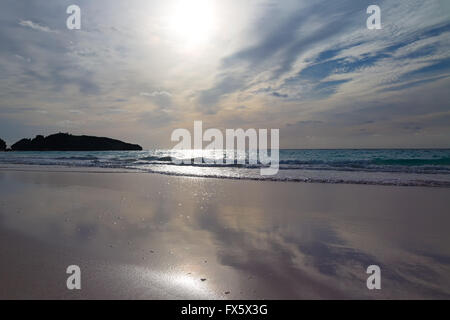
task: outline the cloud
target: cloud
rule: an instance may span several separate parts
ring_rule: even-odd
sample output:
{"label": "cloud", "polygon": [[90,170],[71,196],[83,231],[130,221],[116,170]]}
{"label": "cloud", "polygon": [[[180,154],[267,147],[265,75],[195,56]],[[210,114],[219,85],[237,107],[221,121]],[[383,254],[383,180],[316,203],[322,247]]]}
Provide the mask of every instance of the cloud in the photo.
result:
{"label": "cloud", "polygon": [[[275,4],[261,16],[255,25],[254,32],[251,36],[257,39],[256,43],[231,54],[222,59],[222,71],[219,79],[214,86],[209,89],[200,92],[200,101],[202,105],[209,104],[204,113],[215,113],[218,107],[216,105],[224,96],[229,95],[237,91],[242,91],[262,82],[269,83],[275,81],[292,71],[295,63],[302,55],[321,43],[326,43],[327,40],[345,32],[354,22],[353,13],[363,10],[365,3],[348,0],[339,5],[327,5],[324,0],[311,5],[305,2],[293,4],[289,2],[285,3]],[[289,93],[279,93],[284,89],[278,86],[269,94],[276,97],[288,98]],[[235,86],[223,81],[232,78]],[[260,81],[254,81],[259,78],[265,78]]]}
{"label": "cloud", "polygon": [[164,109],[169,108],[172,106],[172,95],[170,92],[166,91],[154,91],[152,92],[142,92],[141,91],[140,96],[147,97],[159,107]]}
{"label": "cloud", "polygon": [[147,92],[141,92],[140,94],[141,96],[152,97],[158,97],[163,96],[170,97],[173,95],[169,92],[165,91],[154,91],[149,93]]}
{"label": "cloud", "polygon": [[168,125],[177,119],[176,116],[164,110],[151,110],[153,111],[148,111],[144,112],[139,115],[139,122],[145,126],[147,127],[154,128],[159,128],[164,127]]}
{"label": "cloud", "polygon": [[206,114],[215,114],[220,107],[220,102],[237,94],[250,97],[255,95],[266,94],[291,101],[309,101],[330,99],[339,93],[352,97],[363,91],[374,94],[381,89],[393,91],[412,80],[418,85],[440,79],[434,76],[448,70],[449,46],[445,44],[450,27],[443,18],[435,18],[431,12],[440,5],[436,0],[426,6],[416,0],[406,7],[382,2],[384,27],[381,32],[373,32],[366,29],[365,24],[367,17],[366,11],[369,1],[358,1],[348,0],[331,5],[326,1],[306,2],[275,4],[256,21],[249,45],[223,58],[219,75],[213,86],[199,92],[200,109]]}
{"label": "cloud", "polygon": [[286,94],[282,94],[278,92],[275,91],[271,93],[271,95],[279,98],[288,98],[288,95]]}
{"label": "cloud", "polygon": [[40,24],[34,22],[29,20],[20,20],[18,24],[24,27],[30,28],[34,30],[50,33],[57,33],[58,31],[50,29],[49,27],[40,25]]}
{"label": "cloud", "polygon": [[315,120],[301,120],[294,123],[287,123],[286,125],[287,127],[294,126],[314,126],[324,124],[324,122],[323,121]]}
{"label": "cloud", "polygon": [[[130,7],[118,0],[79,0],[82,11],[98,13],[94,16],[84,15],[81,31],[73,32],[65,29],[66,3],[54,0],[45,1],[29,0],[25,6],[19,1],[7,1],[0,12],[0,111],[6,120],[15,120],[20,128],[33,125],[45,127],[80,116],[69,111],[85,106],[83,117],[88,118],[81,129],[98,130],[118,121],[133,135],[144,122],[158,128],[173,121],[190,122],[193,117],[204,117],[219,127],[243,123],[249,126],[284,127],[289,133],[280,138],[293,141],[291,147],[299,147],[299,136],[323,137],[322,147],[334,146],[340,139],[350,146],[358,132],[365,132],[367,137],[374,133],[386,132],[385,142],[395,141],[391,137],[406,133],[404,126],[392,123],[413,123],[424,129],[415,131],[421,135],[441,129],[441,142],[449,139],[449,134],[437,120],[428,120],[427,115],[444,113],[449,110],[447,89],[450,78],[450,24],[442,1],[401,0],[396,2],[380,0],[383,30],[367,30],[366,25],[368,0],[316,1],[296,0],[272,1],[259,0],[243,3],[238,0],[218,1],[217,27],[211,32],[211,39],[200,47],[184,50],[164,26],[168,4],[158,1],[138,1]],[[434,145],[435,138],[429,135],[427,142]],[[409,144],[406,137],[398,140]],[[48,112],[45,116],[37,110]],[[157,38],[157,42],[148,39]]]}
{"label": "cloud", "polygon": [[244,83],[243,79],[236,78],[231,75],[219,78],[215,86],[209,89],[205,90],[199,92],[197,101],[198,103],[198,110],[199,110],[206,114],[214,114],[218,111],[216,106],[220,99],[227,94],[232,93],[243,88]]}

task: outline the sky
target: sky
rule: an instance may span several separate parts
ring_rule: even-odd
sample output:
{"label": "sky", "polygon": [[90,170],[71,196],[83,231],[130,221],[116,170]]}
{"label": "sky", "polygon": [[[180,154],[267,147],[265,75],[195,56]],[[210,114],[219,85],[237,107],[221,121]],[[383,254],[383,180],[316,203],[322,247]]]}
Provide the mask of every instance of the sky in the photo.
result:
{"label": "sky", "polygon": [[[243,128],[275,128],[280,130],[280,148],[450,148],[450,2],[446,0],[338,0],[332,1],[314,0],[167,0],[163,1],[141,0],[1,0],[0,8],[0,137],[10,145],[21,138],[63,132],[111,137],[139,144],[146,148],[172,148],[176,143],[170,141],[171,132],[178,127],[193,130],[193,120],[202,120],[204,128],[232,129]],[[367,7],[374,4],[380,6],[382,30],[370,30],[366,27]],[[81,8],[81,30],[68,30],[66,8],[73,3]]]}

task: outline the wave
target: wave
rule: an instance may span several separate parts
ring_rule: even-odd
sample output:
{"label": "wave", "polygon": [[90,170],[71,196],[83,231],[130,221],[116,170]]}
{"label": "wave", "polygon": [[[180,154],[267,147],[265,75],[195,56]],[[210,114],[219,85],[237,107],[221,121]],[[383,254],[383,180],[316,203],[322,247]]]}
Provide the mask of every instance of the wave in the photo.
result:
{"label": "wave", "polygon": [[[423,173],[450,173],[450,158],[442,159],[379,159],[364,161],[335,161],[313,160],[308,161],[298,160],[283,160],[279,161],[279,170],[303,170],[305,169],[318,170],[361,171],[376,172],[400,172]],[[93,164],[97,163],[105,165],[123,165],[134,164],[138,165],[159,164],[163,163],[168,165],[177,166],[232,168],[259,169],[267,166],[259,164],[242,163],[235,161],[228,163],[214,162],[214,159],[191,158],[184,159],[180,158],[173,158],[182,163],[176,163],[172,161],[173,157],[169,156],[128,157],[124,158],[118,157],[104,158],[93,156],[70,156],[68,157],[40,158],[38,157],[25,157],[5,159],[1,162],[7,163],[28,164],[45,164],[58,163],[72,165],[78,165]]]}
{"label": "wave", "polygon": [[443,157],[445,158],[433,159],[374,159],[372,162],[377,165],[390,165],[411,166],[422,166],[426,165],[437,166],[450,166],[450,157]]}
{"label": "wave", "polygon": [[341,171],[331,176],[320,177],[320,171],[299,171],[298,174],[288,175],[263,176],[256,174],[249,174],[241,173],[231,174],[227,171],[215,172],[195,171],[193,172],[172,170],[165,168],[138,168],[144,172],[154,173],[173,176],[179,176],[201,178],[213,178],[220,179],[243,180],[285,182],[320,183],[343,184],[377,185],[392,186],[411,186],[434,187],[450,187],[450,179],[432,179],[435,177],[417,176],[407,177],[403,175],[379,175],[371,173],[369,176],[358,177],[358,175],[347,175]]}
{"label": "wave", "polygon": [[98,158],[94,156],[73,156],[69,157],[57,157],[53,159],[60,160],[98,160]]}
{"label": "wave", "polygon": [[[190,154],[174,153],[170,150],[107,152],[14,152],[0,153],[0,164],[43,165],[47,166],[52,165],[72,167],[89,167],[125,169],[174,175],[183,175],[187,176],[278,181],[335,183],[382,184],[387,185],[450,186],[450,150],[424,150],[280,150],[279,172],[276,176],[268,177],[260,177],[260,169],[265,166],[258,164],[248,164],[248,154],[238,160],[236,159],[231,163],[214,162],[216,156],[222,157],[223,153],[201,157],[194,157]],[[188,163],[173,163],[173,159],[188,161]]]}
{"label": "wave", "polygon": [[[377,161],[312,161],[287,160],[279,161],[279,170],[321,170],[328,171],[332,170],[347,171],[378,172],[394,172],[417,173],[450,173],[450,167],[446,166],[446,162],[437,160],[433,161],[422,160],[412,161],[387,161],[383,162]],[[199,160],[194,158],[188,159],[185,163],[175,163],[171,161],[171,157],[168,159],[162,160],[156,159],[152,159],[149,163],[154,163],[167,162],[167,165],[178,166],[204,167],[219,168],[234,168],[257,169],[268,166],[258,164],[240,163],[236,161],[232,163],[214,163],[213,159],[207,159]],[[148,163],[144,161],[139,161],[135,163],[145,165]],[[177,159],[181,162],[182,159]]]}
{"label": "wave", "polygon": [[445,158],[433,159],[387,159],[377,158],[369,160],[349,160],[337,161],[333,160],[329,161],[325,160],[282,160],[278,162],[281,164],[286,164],[311,165],[324,164],[332,166],[349,166],[362,167],[370,165],[388,165],[411,166],[416,166],[431,165],[440,166],[438,165],[450,166],[450,158],[444,157]]}
{"label": "wave", "polygon": [[172,160],[172,156],[147,156],[149,157],[144,157],[136,159],[134,160],[139,160],[154,161],[167,162],[171,162]]}

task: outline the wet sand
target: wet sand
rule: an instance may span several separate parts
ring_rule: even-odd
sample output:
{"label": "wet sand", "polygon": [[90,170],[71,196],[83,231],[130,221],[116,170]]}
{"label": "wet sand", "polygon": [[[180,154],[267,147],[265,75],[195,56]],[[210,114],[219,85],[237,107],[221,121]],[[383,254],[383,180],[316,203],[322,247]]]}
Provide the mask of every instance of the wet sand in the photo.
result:
{"label": "wet sand", "polygon": [[[272,182],[180,177],[141,173],[79,171],[46,167],[0,168],[0,299],[7,299],[235,299],[419,299],[450,299],[450,188],[437,188]],[[66,288],[66,267],[75,264],[81,268],[82,289],[71,291]],[[368,290],[366,286],[366,267],[374,264],[381,267],[381,290]]]}

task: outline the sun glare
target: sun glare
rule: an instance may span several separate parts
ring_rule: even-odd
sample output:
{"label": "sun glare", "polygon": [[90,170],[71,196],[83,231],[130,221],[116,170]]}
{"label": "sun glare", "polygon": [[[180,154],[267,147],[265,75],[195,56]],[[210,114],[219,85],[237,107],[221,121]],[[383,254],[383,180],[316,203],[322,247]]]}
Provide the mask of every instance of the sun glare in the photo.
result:
{"label": "sun glare", "polygon": [[215,13],[213,1],[209,0],[193,0],[185,1],[181,0],[176,3],[170,14],[169,23],[170,32],[176,37],[178,43],[186,47],[195,47],[206,43],[211,38],[215,23]]}

